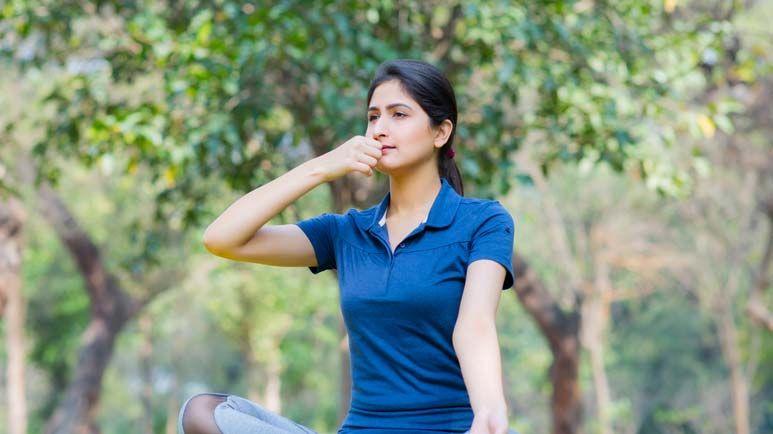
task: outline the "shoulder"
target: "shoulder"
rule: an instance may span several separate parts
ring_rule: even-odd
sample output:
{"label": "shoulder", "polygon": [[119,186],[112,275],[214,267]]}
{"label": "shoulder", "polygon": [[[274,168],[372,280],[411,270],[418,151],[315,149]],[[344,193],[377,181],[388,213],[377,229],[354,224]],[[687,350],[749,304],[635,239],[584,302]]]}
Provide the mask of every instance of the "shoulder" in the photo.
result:
{"label": "shoulder", "polygon": [[460,203],[459,212],[459,217],[466,220],[476,222],[479,226],[492,219],[506,222],[508,221],[512,224],[514,220],[509,211],[502,205],[500,201],[491,199],[471,198],[463,198]]}
{"label": "shoulder", "polygon": [[363,230],[367,229],[374,220],[375,216],[378,211],[378,204],[369,208],[363,210],[359,210],[355,208],[348,209],[345,213],[340,216],[340,223],[349,228],[353,228],[358,227]]}
{"label": "shoulder", "polygon": [[350,208],[341,216],[345,218],[358,219],[365,219],[373,217],[377,211],[378,205],[362,210],[354,208]]}
{"label": "shoulder", "polygon": [[294,223],[308,234],[311,233],[319,233],[323,232],[328,233],[337,233],[340,227],[343,216],[335,213],[326,212],[304,219],[300,220]]}

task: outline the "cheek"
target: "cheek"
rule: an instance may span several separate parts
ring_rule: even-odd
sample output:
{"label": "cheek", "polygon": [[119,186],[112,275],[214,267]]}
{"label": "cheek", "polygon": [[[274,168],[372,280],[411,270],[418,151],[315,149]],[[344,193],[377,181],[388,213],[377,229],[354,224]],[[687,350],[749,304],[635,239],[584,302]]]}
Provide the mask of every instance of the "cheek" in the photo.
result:
{"label": "cheek", "polygon": [[424,141],[431,140],[432,135],[432,131],[428,127],[426,120],[417,119],[413,119],[407,129],[405,130],[410,131],[411,136],[420,140]]}
{"label": "cheek", "polygon": [[427,130],[426,125],[420,122],[413,122],[405,124],[403,129],[399,133],[402,140],[413,144],[418,148],[423,148],[426,146],[432,146],[432,136],[431,132]]}

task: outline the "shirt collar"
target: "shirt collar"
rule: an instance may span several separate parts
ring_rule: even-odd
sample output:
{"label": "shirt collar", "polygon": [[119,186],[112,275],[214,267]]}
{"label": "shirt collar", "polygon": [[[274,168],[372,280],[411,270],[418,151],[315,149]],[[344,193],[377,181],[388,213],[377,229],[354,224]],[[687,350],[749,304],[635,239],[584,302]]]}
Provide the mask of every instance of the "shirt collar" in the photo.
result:
{"label": "shirt collar", "polygon": [[[440,228],[450,225],[454,218],[459,204],[462,198],[445,178],[441,178],[441,188],[433,203],[429,213],[425,218],[426,226]],[[388,206],[390,202],[391,192],[387,192],[381,202],[377,205],[373,214],[367,213],[359,213],[358,218],[355,219],[359,227],[364,230],[368,230],[380,223],[385,217]]]}
{"label": "shirt collar", "polygon": [[[386,210],[385,210],[382,217],[378,223],[380,226],[384,226],[384,225],[386,222]],[[426,223],[427,221],[428,216],[425,216],[421,223]]]}

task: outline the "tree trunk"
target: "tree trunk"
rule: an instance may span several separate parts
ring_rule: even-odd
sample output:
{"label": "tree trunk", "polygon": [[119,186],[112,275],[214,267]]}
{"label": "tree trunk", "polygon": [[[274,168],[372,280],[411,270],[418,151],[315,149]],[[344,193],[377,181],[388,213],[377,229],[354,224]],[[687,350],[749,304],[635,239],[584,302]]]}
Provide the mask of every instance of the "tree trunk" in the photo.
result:
{"label": "tree trunk", "polygon": [[[267,378],[265,387],[264,398],[265,405],[267,409],[280,415],[282,411],[281,400],[281,365],[278,353],[267,362],[266,377]],[[279,345],[276,346],[278,352]]]}
{"label": "tree trunk", "polygon": [[265,405],[262,394],[259,387],[259,379],[260,375],[259,368],[259,364],[254,355],[254,352],[248,338],[243,343],[244,347],[242,351],[244,355],[245,361],[247,396],[248,399],[261,405]]}
{"label": "tree trunk", "polygon": [[610,271],[607,263],[600,255],[596,255],[594,271],[594,284],[583,304],[582,321],[582,330],[583,344],[589,351],[599,429],[600,434],[613,434],[612,423],[609,410],[611,406],[610,390],[605,368],[604,354],[609,315],[610,294],[612,290],[612,285],[609,275]]}
{"label": "tree trunk", "polygon": [[167,401],[166,408],[166,424],[164,427],[164,434],[177,434],[177,418],[179,415],[178,411],[183,404],[177,400],[176,395],[171,395]]}
{"label": "tree trunk", "polygon": [[579,369],[579,340],[576,335],[569,334],[562,337],[559,348],[552,348],[554,360],[550,370],[550,375],[553,386],[553,395],[551,401],[551,406],[553,423],[552,434],[578,434],[582,432],[581,426],[582,404],[579,387],[578,375]]}
{"label": "tree trunk", "polygon": [[82,336],[78,360],[76,364],[73,377],[47,425],[45,430],[46,434],[95,434],[100,432],[95,422],[96,411],[100,396],[102,379],[107,365],[112,355],[117,334],[125,324],[125,317],[114,320],[101,317],[93,318]]}
{"label": "tree trunk", "polygon": [[6,351],[8,355],[7,375],[8,427],[8,434],[27,434],[27,412],[25,388],[25,360],[26,356],[24,330],[25,314],[25,305],[22,292],[21,269],[21,242],[21,237],[25,216],[22,205],[15,198],[7,202],[0,202],[0,317],[4,312],[6,323]]}
{"label": "tree trunk", "polygon": [[764,300],[764,293],[767,289],[770,281],[769,277],[769,272],[770,266],[773,261],[773,197],[763,203],[763,207],[766,217],[766,222],[768,226],[768,233],[763,256],[759,263],[753,286],[752,286],[747,307],[747,311],[753,322],[763,327],[770,332],[773,332],[773,315],[767,307]]}
{"label": "tree trunk", "polygon": [[720,312],[718,324],[721,346],[727,363],[730,370],[731,390],[735,428],[736,434],[750,434],[749,409],[749,396],[747,380],[743,369],[740,350],[740,343],[738,339],[737,330],[732,311],[731,302],[726,295],[720,295]]}
{"label": "tree trunk", "polygon": [[[571,304],[573,308],[569,312],[564,311],[558,301],[554,299],[522,257],[513,253],[513,267],[516,275],[515,290],[523,306],[536,321],[540,330],[547,341],[553,355],[553,361],[550,369],[553,391],[551,406],[553,423],[552,432],[556,434],[581,433],[582,410],[578,379],[580,351],[579,331],[583,307],[581,302],[582,296],[581,289],[585,286],[580,265],[574,258],[564,218],[551,192],[545,177],[537,165],[522,153],[519,162],[529,173],[542,196],[546,220],[546,227],[555,248],[557,261],[568,290],[562,292],[565,298],[564,304]],[[578,238],[583,239],[585,234],[581,231],[576,231]]]}
{"label": "tree trunk", "polygon": [[609,410],[610,406],[610,394],[608,381],[604,365],[604,334],[605,326],[603,322],[604,308],[603,299],[594,293],[584,304],[583,321],[583,345],[589,350],[597,414],[600,434],[612,434]]}
{"label": "tree trunk", "polygon": [[[283,331],[271,337],[272,343],[268,347],[272,354],[263,354],[263,357],[258,357],[258,350],[254,344],[254,325],[248,316],[241,321],[241,335],[239,339],[241,350],[245,363],[247,390],[247,398],[252,401],[258,403],[268,410],[280,415],[282,411],[281,398],[281,361],[280,342],[284,335]],[[245,298],[244,302],[249,302],[246,298],[246,294],[240,294]]]}
{"label": "tree trunk", "polygon": [[173,387],[171,388],[172,392],[169,397],[167,403],[167,412],[164,434],[177,434],[177,422],[179,414],[178,412],[182,404],[177,398],[179,394],[179,383],[175,375],[173,379]]}
{"label": "tree trunk", "polygon": [[579,370],[579,311],[564,312],[544,286],[535,273],[521,256],[513,253],[513,267],[516,278],[514,288],[519,300],[535,321],[549,345],[554,358],[550,371],[553,392],[551,400],[552,422],[552,434],[581,434],[582,403],[580,394],[578,378]]}
{"label": "tree trunk", "polygon": [[45,185],[40,188],[39,193],[42,215],[54,229],[74,260],[83,278],[90,300],[91,320],[81,337],[78,357],[71,380],[45,428],[45,434],[83,434],[100,432],[94,420],[99,399],[104,371],[111,358],[116,338],[127,322],[150,298],[140,302],[132,300],[120,287],[115,277],[108,273],[99,251],[88,235],[83,231],[65,205],[49,187]]}
{"label": "tree trunk", "polygon": [[141,400],[144,418],[143,416],[142,426],[146,434],[153,434],[153,396],[152,361],[153,344],[152,339],[152,320],[148,315],[144,315],[140,318],[139,323],[142,341],[140,351],[140,369],[142,380],[142,385]]}

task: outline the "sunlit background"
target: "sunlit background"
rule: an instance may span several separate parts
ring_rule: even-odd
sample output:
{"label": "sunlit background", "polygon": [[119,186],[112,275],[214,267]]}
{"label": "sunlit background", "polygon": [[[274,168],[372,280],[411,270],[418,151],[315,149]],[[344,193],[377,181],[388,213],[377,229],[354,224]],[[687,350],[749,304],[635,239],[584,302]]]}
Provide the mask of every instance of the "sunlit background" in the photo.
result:
{"label": "sunlit background", "polygon": [[[441,67],[456,89],[460,115],[455,146],[467,196],[498,199],[515,218],[515,287],[503,292],[497,318],[510,426],[521,434],[763,434],[773,432],[773,290],[771,286],[773,235],[773,2],[746,0],[417,1],[375,0],[244,2],[229,0],[101,1],[0,0],[0,329],[5,342],[0,351],[0,434],[176,433],[177,413],[185,398],[205,390],[241,395],[321,433],[335,433],[348,409],[351,383],[335,273],[232,262],[208,254],[200,241],[204,228],[237,197],[366,131],[366,89],[378,63],[395,58],[419,58]],[[373,207],[387,191],[386,177],[354,174],[320,186],[284,210],[270,224],[290,223],[320,214]]]}

